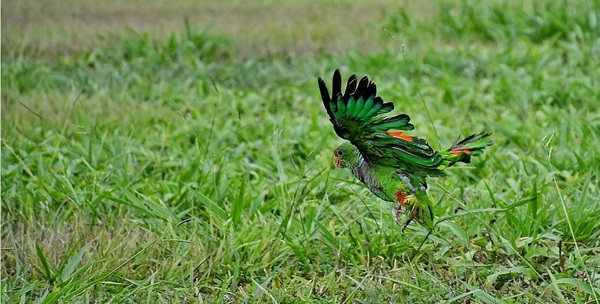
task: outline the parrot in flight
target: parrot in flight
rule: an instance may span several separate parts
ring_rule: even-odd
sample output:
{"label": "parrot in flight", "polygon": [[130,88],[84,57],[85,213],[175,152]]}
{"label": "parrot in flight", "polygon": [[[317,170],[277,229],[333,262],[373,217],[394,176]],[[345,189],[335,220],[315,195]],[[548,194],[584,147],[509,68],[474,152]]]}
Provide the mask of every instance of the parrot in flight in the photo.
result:
{"label": "parrot in flight", "polygon": [[[332,92],[330,96],[327,86],[321,77],[317,79],[323,103],[336,134],[346,140],[334,150],[334,162],[337,168],[348,168],[358,180],[365,184],[374,195],[383,200],[395,203],[392,213],[396,223],[403,226],[403,231],[413,220],[430,229],[434,227],[432,203],[427,193],[426,178],[446,176],[443,170],[459,162],[469,163],[472,156],[480,156],[485,148],[494,143],[486,139],[492,133],[486,132],[474,134],[454,143],[448,150],[435,151],[425,139],[404,133],[414,129],[407,114],[383,115],[394,110],[394,105],[377,96],[376,84],[366,76],[358,81],[356,75],[350,76],[343,93],[341,73],[337,70],[333,73]],[[402,218],[405,214],[408,218],[405,222]]]}

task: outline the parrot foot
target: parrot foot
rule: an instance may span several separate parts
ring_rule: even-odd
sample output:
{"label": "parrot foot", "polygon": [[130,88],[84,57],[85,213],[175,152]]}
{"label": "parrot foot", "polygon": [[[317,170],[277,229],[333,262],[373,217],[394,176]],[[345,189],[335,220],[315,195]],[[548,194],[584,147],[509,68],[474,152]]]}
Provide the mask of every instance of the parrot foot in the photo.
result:
{"label": "parrot foot", "polygon": [[[402,232],[404,232],[407,227],[415,218],[414,210],[414,206],[416,202],[416,199],[414,195],[406,195],[401,192],[396,193],[397,203],[393,209],[392,212],[395,221],[397,225],[402,226]],[[408,220],[405,221],[401,218],[408,212],[406,211],[411,208],[410,213]]]}
{"label": "parrot foot", "polygon": [[397,225],[401,226],[402,224],[402,218],[401,218],[405,213],[406,212],[402,209],[402,205],[400,204],[396,204],[392,211],[393,218]]}
{"label": "parrot foot", "polygon": [[397,225],[402,227],[402,232],[403,234],[407,226],[414,220],[414,216],[411,211],[411,213],[408,219],[405,221],[401,218],[406,214],[406,210],[402,209],[400,203],[393,208],[392,213],[395,221]]}

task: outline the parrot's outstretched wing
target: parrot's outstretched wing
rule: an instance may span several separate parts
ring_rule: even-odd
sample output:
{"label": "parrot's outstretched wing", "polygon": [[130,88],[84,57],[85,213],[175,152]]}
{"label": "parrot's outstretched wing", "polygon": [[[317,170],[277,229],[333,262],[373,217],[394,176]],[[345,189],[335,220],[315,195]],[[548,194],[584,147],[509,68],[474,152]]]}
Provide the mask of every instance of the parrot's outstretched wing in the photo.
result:
{"label": "parrot's outstretched wing", "polygon": [[410,117],[406,114],[401,114],[390,116],[384,114],[391,112],[394,108],[394,104],[385,102],[377,94],[376,84],[365,76],[359,82],[354,74],[348,80],[344,93],[342,95],[342,81],[339,69],[333,73],[332,93],[331,97],[323,79],[319,77],[318,82],[323,103],[338,136],[349,141],[358,148],[365,159],[370,162],[395,167],[399,166],[412,171],[411,169],[423,171],[428,175],[440,176],[444,173],[438,169],[443,160],[442,156],[429,145],[427,141],[419,137],[403,135],[402,131],[414,130],[414,126],[410,122]]}

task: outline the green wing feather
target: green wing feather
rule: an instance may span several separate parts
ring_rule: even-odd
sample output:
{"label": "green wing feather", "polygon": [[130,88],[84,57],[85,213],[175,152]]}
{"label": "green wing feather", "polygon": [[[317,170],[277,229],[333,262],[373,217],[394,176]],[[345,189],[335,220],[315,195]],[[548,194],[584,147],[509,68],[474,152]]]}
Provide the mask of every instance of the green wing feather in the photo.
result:
{"label": "green wing feather", "polygon": [[332,92],[331,96],[323,79],[319,77],[318,82],[323,103],[336,132],[338,136],[349,141],[357,147],[366,160],[375,163],[396,167],[401,166],[407,169],[418,169],[423,170],[429,175],[444,175],[438,168],[443,160],[442,156],[429,145],[426,140],[412,136],[410,141],[397,138],[389,134],[388,131],[406,131],[415,129],[406,113],[391,116],[383,115],[392,111],[394,107],[393,103],[384,102],[382,98],[377,95],[376,85],[366,76],[357,82],[356,75],[352,75],[348,80],[344,93],[342,95],[342,79],[338,69],[333,73]]}

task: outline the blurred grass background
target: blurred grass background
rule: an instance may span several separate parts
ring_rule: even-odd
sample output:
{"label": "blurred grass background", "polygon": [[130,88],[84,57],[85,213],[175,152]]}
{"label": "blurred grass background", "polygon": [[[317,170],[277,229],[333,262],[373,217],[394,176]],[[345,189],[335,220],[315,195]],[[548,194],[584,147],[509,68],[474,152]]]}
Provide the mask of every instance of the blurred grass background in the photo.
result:
{"label": "blurred grass background", "polygon": [[330,0],[317,4],[306,1],[282,1],[262,0],[251,3],[240,1],[203,2],[186,0],[173,3],[161,0],[116,2],[82,0],[78,1],[9,1],[2,6],[3,41],[17,47],[29,45],[43,51],[64,52],[89,49],[103,44],[98,36],[108,36],[130,31],[147,33],[155,39],[166,38],[181,31],[183,20],[188,20],[192,27],[201,31],[208,29],[215,34],[225,36],[234,42],[236,53],[242,57],[275,52],[301,53],[324,50],[346,50],[350,49],[367,51],[380,50],[379,39],[382,33],[379,21],[389,12],[404,10],[411,12],[411,19],[417,21],[431,15],[435,7],[434,3],[417,5],[409,1],[369,1],[357,3]]}
{"label": "blurred grass background", "polygon": [[[600,168],[600,88],[600,34],[598,1],[531,1],[453,2],[339,1],[177,2],[24,1],[2,2],[2,301],[7,302],[197,302],[368,303],[410,301],[418,303],[598,303],[600,222],[598,176]],[[380,95],[411,116],[417,135],[427,138],[435,148],[448,147],[458,134],[492,130],[496,144],[469,167],[451,170],[447,178],[430,180],[438,227],[418,251],[427,231],[412,224],[403,235],[390,216],[390,205],[375,198],[346,172],[332,168],[331,151],[339,144],[319,100],[316,77],[328,79],[336,67],[347,77],[352,73],[370,76],[378,85]]]}

